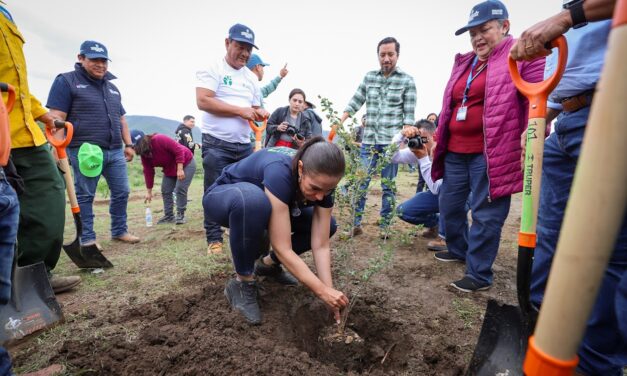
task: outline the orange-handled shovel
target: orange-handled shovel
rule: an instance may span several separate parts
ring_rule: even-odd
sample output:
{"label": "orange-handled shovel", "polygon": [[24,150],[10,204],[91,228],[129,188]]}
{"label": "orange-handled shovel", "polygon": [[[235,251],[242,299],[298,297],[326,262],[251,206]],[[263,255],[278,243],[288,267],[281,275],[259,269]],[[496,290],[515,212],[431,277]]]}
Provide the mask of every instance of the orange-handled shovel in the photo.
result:
{"label": "orange-handled shovel", "polygon": [[[17,267],[17,252],[12,252],[11,295],[8,303],[0,307],[0,346],[18,342],[32,334],[51,327],[63,320],[63,314],[50,284],[46,267],[42,261],[22,267]],[[7,103],[0,99],[0,166],[6,166],[10,157],[11,145],[9,118],[9,113],[12,109],[16,96],[15,88],[8,84],[0,82],[0,92],[7,92]]]}
{"label": "orange-handled shovel", "polygon": [[0,92],[7,92],[7,99],[6,104],[3,100],[0,106],[0,166],[6,165],[11,151],[11,144],[9,124],[9,116],[8,116],[12,109],[15,101],[15,90],[13,86],[5,83],[0,83]]}
{"label": "orange-handled shovel", "polygon": [[540,185],[542,160],[546,128],[546,104],[548,96],[558,83],[564,71],[567,57],[567,46],[564,38],[560,37],[552,42],[550,46],[559,48],[559,63],[555,73],[547,80],[537,83],[528,83],[521,78],[516,61],[509,59],[510,74],[516,87],[529,99],[529,111],[523,185],[523,201],[517,270],[517,294],[519,306],[500,304],[496,300],[489,299],[478,341],[467,371],[467,375],[485,375],[506,374],[511,376],[522,375],[522,368],[528,339],[533,330],[536,314],[530,303],[529,290],[535,240],[536,223]]}
{"label": "orange-handled shovel", "polygon": [[250,120],[248,121],[250,127],[253,131],[255,135],[255,149],[253,150],[257,151],[261,149],[262,148],[261,143],[263,132],[266,129],[267,125],[267,118],[264,118],[262,125],[257,125],[254,121]]}
{"label": "orange-handled shovel", "polygon": [[46,127],[46,135],[50,144],[55,148],[59,159],[58,165],[64,177],[67,191],[76,228],[76,238],[70,243],[64,244],[63,248],[70,259],[80,268],[109,268],[114,266],[101,252],[96,244],[81,246],[79,238],[82,232],[82,222],[80,214],[80,209],[77,201],[72,174],[71,173],[67,155],[66,148],[71,141],[73,134],[73,127],[71,123],[58,120],[54,120],[54,127],[58,129],[57,132],[61,129],[65,129],[65,137],[62,139],[57,139],[52,133],[50,128]]}

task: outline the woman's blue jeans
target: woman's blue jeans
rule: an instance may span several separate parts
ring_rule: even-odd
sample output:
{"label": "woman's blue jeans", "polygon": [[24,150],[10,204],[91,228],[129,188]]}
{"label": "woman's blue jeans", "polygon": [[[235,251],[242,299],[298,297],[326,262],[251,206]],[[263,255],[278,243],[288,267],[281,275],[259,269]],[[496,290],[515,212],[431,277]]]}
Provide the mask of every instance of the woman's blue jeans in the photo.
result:
{"label": "woman's blue jeans", "polygon": [[[445,157],[445,169],[443,181],[439,195],[440,213],[444,218],[448,251],[453,256],[466,262],[466,275],[472,279],[481,286],[491,285],[493,281],[492,265],[498,252],[502,227],[508,215],[510,206],[511,195],[494,200],[489,198],[489,182],[484,154],[463,154],[448,152]],[[472,216],[472,225],[468,228],[466,204],[468,200]]]}

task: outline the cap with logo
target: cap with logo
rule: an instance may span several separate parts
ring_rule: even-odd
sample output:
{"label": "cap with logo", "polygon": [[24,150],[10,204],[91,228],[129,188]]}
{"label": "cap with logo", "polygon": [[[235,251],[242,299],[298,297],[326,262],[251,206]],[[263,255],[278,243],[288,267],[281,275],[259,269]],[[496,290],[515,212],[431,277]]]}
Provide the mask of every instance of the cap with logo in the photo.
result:
{"label": "cap with logo", "polygon": [[253,31],[245,25],[239,24],[234,24],[229,30],[229,39],[249,44],[258,49],[258,48],[255,44],[255,35]]}
{"label": "cap with logo", "polygon": [[480,25],[491,20],[498,19],[508,19],[508,13],[504,4],[497,0],[488,0],[475,5],[472,9],[470,13],[468,24],[455,32],[455,35],[459,35],[464,33],[469,30],[469,29]]}
{"label": "cap with logo", "polygon": [[131,142],[133,146],[137,144],[137,143],[145,134],[143,131],[134,129],[135,130],[131,130],[130,134],[131,138]]}
{"label": "cap with logo", "polygon": [[255,54],[252,54],[247,64],[247,67],[252,70],[255,66],[260,65],[264,66],[268,66],[271,65],[264,62],[263,62],[259,55]]}
{"label": "cap with logo", "polygon": [[82,43],[80,47],[80,51],[79,54],[84,56],[90,59],[96,59],[100,58],[110,60],[108,57],[108,53],[107,49],[103,44],[96,41],[91,40],[87,40]]}
{"label": "cap with logo", "polygon": [[101,148],[97,145],[91,144],[86,142],[81,145],[78,154],[78,159],[79,169],[82,174],[87,177],[95,177],[100,175],[102,171],[103,165],[103,153]]}

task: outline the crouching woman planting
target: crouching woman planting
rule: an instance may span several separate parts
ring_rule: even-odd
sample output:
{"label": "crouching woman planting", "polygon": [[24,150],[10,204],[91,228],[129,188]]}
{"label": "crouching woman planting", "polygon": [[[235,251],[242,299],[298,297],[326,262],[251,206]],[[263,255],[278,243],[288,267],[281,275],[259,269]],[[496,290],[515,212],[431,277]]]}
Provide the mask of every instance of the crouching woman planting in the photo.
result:
{"label": "crouching woman planting", "polygon": [[[261,324],[261,314],[258,301],[258,287],[255,276],[266,276],[284,284],[296,284],[294,277],[310,289],[333,311],[336,321],[340,319],[340,309],[348,305],[348,298],[341,292],[334,289],[331,272],[330,237],[336,230],[337,226],[331,214],[334,202],[333,193],[344,173],[345,165],[344,157],[339,148],[320,137],[309,139],[297,153],[292,149],[282,147],[265,149],[225,168],[214,184],[206,190],[203,201],[206,218],[230,229],[230,245],[236,276],[227,282],[224,292],[231,306],[238,311],[252,324]],[[317,275],[312,272],[299,255],[312,249]],[[264,256],[264,240],[266,229],[273,251]],[[291,274],[281,268],[282,263]]]}

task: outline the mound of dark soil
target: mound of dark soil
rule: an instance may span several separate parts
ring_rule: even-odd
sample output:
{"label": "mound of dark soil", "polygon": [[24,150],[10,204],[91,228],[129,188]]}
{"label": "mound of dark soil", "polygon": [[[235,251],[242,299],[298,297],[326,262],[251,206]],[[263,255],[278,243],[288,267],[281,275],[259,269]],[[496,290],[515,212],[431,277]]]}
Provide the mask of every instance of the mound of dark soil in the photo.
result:
{"label": "mound of dark soil", "polygon": [[84,374],[147,375],[215,375],[252,374],[263,375],[278,374],[287,375],[383,374],[412,373],[407,364],[416,347],[401,322],[394,321],[386,307],[387,301],[380,292],[373,291],[368,299],[359,299],[351,310],[344,335],[349,340],[331,340],[328,334],[337,331],[326,309],[304,287],[290,288],[264,283],[261,295],[261,304],[264,317],[262,326],[249,326],[238,313],[231,311],[223,294],[224,281],[228,278],[224,276],[208,282],[201,292],[185,296],[177,295],[165,296],[153,303],[135,307],[119,315],[118,324],[140,331],[136,336],[121,333],[108,338],[99,338],[84,342],[66,341],[55,360],[67,362],[71,368]]}

